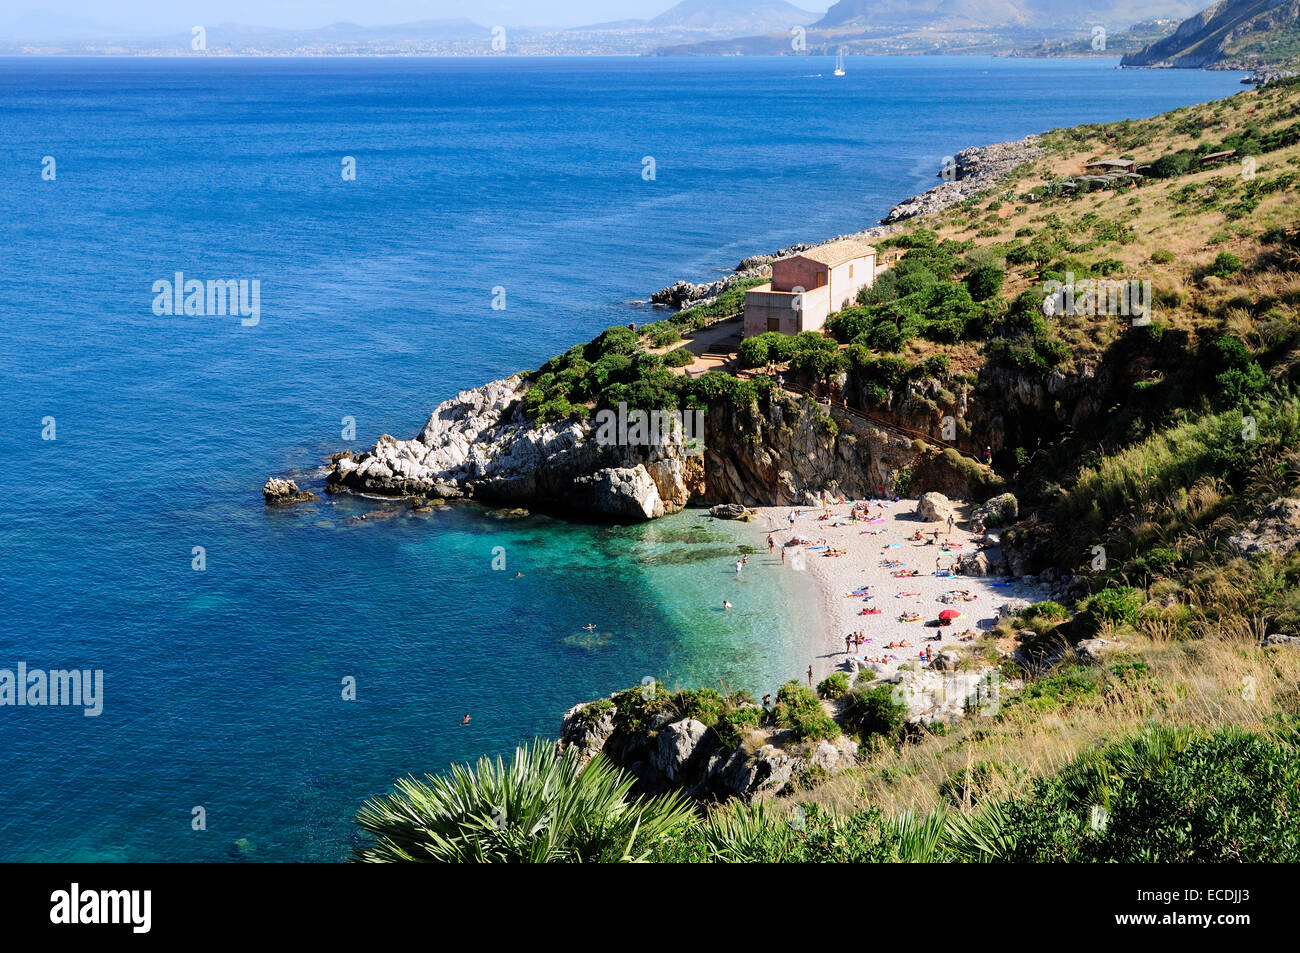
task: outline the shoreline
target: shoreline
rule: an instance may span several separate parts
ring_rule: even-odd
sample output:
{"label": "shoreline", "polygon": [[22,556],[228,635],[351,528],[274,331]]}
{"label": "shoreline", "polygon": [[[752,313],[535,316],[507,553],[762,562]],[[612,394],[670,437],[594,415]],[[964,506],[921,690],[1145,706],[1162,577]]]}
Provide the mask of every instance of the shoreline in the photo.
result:
{"label": "shoreline", "polygon": [[895,232],[906,222],[940,213],[1000,184],[1021,166],[1047,154],[1041,143],[1044,133],[1038,132],[1016,139],[962,148],[952,158],[953,179],[945,178],[943,168],[935,176],[943,180],[936,186],[898,201],[877,224],[861,230],[810,243],[797,243],[770,253],[759,253],[747,256],[726,276],[702,284],[681,279],[651,294],[644,300],[655,308],[669,308],[675,314],[690,308],[709,305],[738,281],[769,274],[771,261],[833,242],[849,239],[879,240]]}
{"label": "shoreline", "polygon": [[[975,552],[977,536],[969,529],[972,504],[953,501],[954,523],[951,533],[944,522],[926,522],[916,515],[917,500],[869,500],[870,520],[851,519],[854,500],[830,506],[827,510],[805,506],[767,506],[751,508],[761,547],[770,533],[778,551],[795,535],[846,553],[827,557],[825,550],[799,546],[785,547],[785,561],[777,571],[803,572],[819,604],[819,621],[790,620],[797,629],[810,630],[804,640],[805,655],[793,677],[806,682],[808,664],[814,669],[813,684],[839,670],[854,678],[853,664],[881,679],[894,679],[905,662],[928,667],[921,657],[928,645],[933,655],[956,650],[993,629],[1001,605],[1018,600],[1039,601],[1049,597],[1046,585],[997,576],[935,575],[936,558],[945,571],[960,557]],[[929,625],[947,608],[962,613],[951,625],[940,627]],[[846,652],[845,635],[861,632],[869,641]],[[929,535],[939,531],[939,543],[909,540],[916,531]],[[898,620],[903,612],[918,613],[921,619],[912,623]],[[849,595],[862,586],[870,586],[871,598]],[[893,571],[916,570],[916,577],[895,578]],[[884,560],[902,561],[898,568],[881,565]],[[950,539],[956,549],[945,552],[942,541]],[[863,608],[879,608],[879,614],[862,615]],[[889,644],[905,641],[910,645],[890,648]],[[996,553],[996,546],[983,551]]]}

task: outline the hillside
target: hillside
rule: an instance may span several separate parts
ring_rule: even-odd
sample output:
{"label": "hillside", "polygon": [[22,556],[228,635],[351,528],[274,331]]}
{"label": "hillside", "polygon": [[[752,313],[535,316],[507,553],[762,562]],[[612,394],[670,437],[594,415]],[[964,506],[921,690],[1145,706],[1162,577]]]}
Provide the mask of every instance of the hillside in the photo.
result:
{"label": "hillside", "polygon": [[648,27],[655,29],[680,28],[717,31],[724,30],[734,35],[785,30],[810,23],[817,18],[817,14],[782,0],[682,0],[678,4],[648,21]]}
{"label": "hillside", "polygon": [[923,0],[839,0],[814,27],[822,29],[861,28],[879,28],[883,26],[936,26],[960,24],[975,28],[1014,25],[1057,28],[1064,26],[1103,24],[1112,32],[1119,32],[1139,20],[1170,16],[1185,17],[1197,9],[1196,0],[1107,0],[1082,6],[1069,0]]}
{"label": "hillside", "polygon": [[[638,842],[637,856],[663,860],[991,860],[1198,861],[1295,860],[1300,854],[1300,693],[1300,183],[1300,82],[1288,81],[1148,119],[1053,130],[1041,136],[1042,153],[989,190],[929,217],[911,220],[875,242],[892,267],[826,326],[831,337],[760,335],[738,348],[738,374],[672,375],[668,350],[735,304],[722,300],[636,331],[616,327],[523,378],[521,404],[543,434],[559,425],[581,429],[594,410],[618,401],[659,408],[705,407],[710,425],[702,467],[688,482],[765,492],[765,474],[796,463],[772,449],[787,441],[825,468],[807,475],[828,485],[883,466],[902,497],[939,489],[943,468],[915,469],[882,452],[925,454],[922,440],[870,444],[870,429],[852,429],[852,411],[930,436],[955,418],[950,461],[978,501],[1011,486],[1015,505],[990,512],[1005,560],[983,571],[1043,584],[1044,601],[1007,607],[945,667],[1001,684],[994,703],[968,701],[966,716],[911,719],[890,685],[867,669],[852,683],[844,672],[812,690],[790,681],[764,709],[745,693],[646,685],[573,709],[564,721],[562,753],[540,748],[530,756],[571,774],[596,753],[597,775],[655,760],[670,779],[697,762],[760,797],[712,805],[704,820],[678,815],[674,802],[653,804],[661,825]],[[408,815],[400,799],[366,809],[362,826],[380,842],[367,859],[393,859]],[[1137,177],[1083,178],[1099,157],[1134,161]],[[962,460],[986,445],[994,451],[992,477]],[[754,468],[717,466],[741,442]],[[832,392],[843,413],[789,392]]]}
{"label": "hillside", "polygon": [[1287,68],[1300,64],[1300,0],[1225,0],[1186,19],[1173,34],[1123,58],[1122,66],[1133,67],[1217,68],[1234,69]]}
{"label": "hillside", "polygon": [[[807,29],[806,42],[809,52],[845,51],[851,53],[886,54],[911,53],[1015,53],[1021,55],[1114,55],[1141,49],[1198,8],[1198,0],[1108,0],[1083,8],[1063,0],[840,0]],[[657,52],[674,55],[712,55],[725,54],[770,55],[791,53],[788,28],[766,34],[738,35],[664,47]],[[1095,49],[1093,30],[1100,25],[1107,31],[1106,49]]]}

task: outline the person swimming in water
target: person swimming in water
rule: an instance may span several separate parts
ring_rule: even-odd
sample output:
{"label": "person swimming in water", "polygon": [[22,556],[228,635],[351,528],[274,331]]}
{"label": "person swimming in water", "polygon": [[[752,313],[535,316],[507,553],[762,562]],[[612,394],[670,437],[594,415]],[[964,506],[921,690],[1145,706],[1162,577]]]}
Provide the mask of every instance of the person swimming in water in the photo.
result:
{"label": "person swimming in water", "polygon": [[466,713],[463,717],[460,723],[461,726],[466,726],[470,724],[471,718],[470,714]]}
{"label": "person swimming in water", "polygon": [[733,605],[727,600],[723,600],[723,610],[729,610],[733,608]]}

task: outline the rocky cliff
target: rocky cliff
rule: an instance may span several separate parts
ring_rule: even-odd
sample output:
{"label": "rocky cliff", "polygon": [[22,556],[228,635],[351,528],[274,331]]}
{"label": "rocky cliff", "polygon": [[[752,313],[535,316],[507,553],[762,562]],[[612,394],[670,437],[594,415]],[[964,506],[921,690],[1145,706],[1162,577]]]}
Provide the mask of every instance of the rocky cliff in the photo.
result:
{"label": "rocky cliff", "polygon": [[955,154],[953,161],[942,169],[938,175],[946,180],[940,185],[893,207],[882,222],[890,224],[907,219],[936,213],[961,202],[994,186],[1019,166],[1045,154],[1039,136],[1029,136],[1021,140],[964,149]]}
{"label": "rocky cliff", "polygon": [[1300,0],[1224,0],[1183,21],[1173,34],[1149,45],[1139,52],[1126,55],[1121,62],[1124,67],[1154,67],[1252,69],[1294,63],[1300,44]]}
{"label": "rocky cliff", "polygon": [[790,744],[783,734],[752,730],[747,738],[724,741],[718,732],[695,719],[663,711],[634,731],[621,724],[618,696],[576,706],[565,713],[557,749],[576,749],[585,763],[599,753],[636,778],[636,793],[651,795],[677,790],[700,803],[721,802],[734,798],[749,800],[781,794],[797,784],[810,772],[831,774],[857,763],[858,743],[846,737],[812,743]]}
{"label": "rocky cliff", "polygon": [[529,506],[613,520],[647,520],[678,511],[687,505],[727,502],[758,506],[814,502],[824,491],[859,499],[893,487],[896,475],[906,470],[931,489],[966,498],[987,496],[995,486],[990,473],[973,473],[949,453],[818,404],[808,398],[777,392],[771,399],[739,406],[724,401],[709,408],[704,418],[702,449],[669,436],[656,443],[612,442],[600,439],[599,427],[591,421],[536,424],[523,412],[522,399],[529,385],[520,375],[458,394],[435,409],[417,436],[403,441],[384,434],[368,452],[335,456],[326,479],[328,490],[414,498],[467,498],[500,505]]}

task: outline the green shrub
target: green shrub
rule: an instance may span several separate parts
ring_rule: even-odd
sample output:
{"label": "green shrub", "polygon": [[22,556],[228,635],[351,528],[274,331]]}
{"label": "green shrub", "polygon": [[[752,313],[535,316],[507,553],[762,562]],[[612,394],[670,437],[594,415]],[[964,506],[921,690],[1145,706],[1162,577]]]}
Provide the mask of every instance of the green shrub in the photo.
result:
{"label": "green shrub", "polygon": [[1219,253],[1207,270],[1208,275],[1225,278],[1242,271],[1243,266],[1241,259],[1233,253],[1225,251]]}
{"label": "green shrub", "polygon": [[588,361],[595,362],[607,354],[616,354],[631,355],[638,347],[641,341],[638,333],[625,326],[613,326],[605,330],[588,344],[584,350],[584,355]]}
{"label": "green shrub", "polygon": [[1009,840],[994,859],[1016,862],[1223,863],[1286,861],[1300,857],[1300,760],[1292,742],[1246,734],[1235,728],[1224,728],[1206,737],[1159,728],[1076,760],[1056,776],[1035,782],[1032,794],[997,806],[995,825]]}
{"label": "green shrub", "polygon": [[819,708],[817,711],[802,711],[794,716],[792,727],[796,738],[801,741],[809,741],[832,740],[840,736],[841,732],[835,721]]}
{"label": "green shrub", "polygon": [[833,720],[827,716],[813,690],[793,680],[782,685],[778,692],[773,708],[773,719],[779,727],[791,729],[798,740],[828,740],[839,736],[840,730]]}
{"label": "green shrub", "polygon": [[681,347],[668,352],[663,357],[665,365],[671,367],[680,367],[689,366],[695,362],[695,355],[685,347]]}
{"label": "green shrub", "polygon": [[846,673],[837,671],[833,673],[819,683],[816,690],[820,696],[827,699],[837,699],[846,695],[850,690],[850,683]]}
{"label": "green shrub", "polygon": [[1142,592],[1131,587],[1115,587],[1103,590],[1091,596],[1083,602],[1080,608],[1080,618],[1083,624],[1089,631],[1096,632],[1105,624],[1117,627],[1126,626],[1136,626],[1144,599]]}
{"label": "green shrub", "polygon": [[1043,601],[1031,605],[1020,613],[1020,618],[1028,622],[1032,621],[1041,620],[1052,622],[1068,620],[1070,616],[1070,611],[1058,603],[1051,601]]}
{"label": "green shrub", "polygon": [[907,706],[894,698],[892,686],[884,685],[873,688],[855,690],[850,694],[842,714],[847,729],[863,740],[873,735],[880,735],[892,740],[901,740],[906,731]]}
{"label": "green shrub", "polygon": [[965,279],[970,295],[973,300],[981,302],[999,295],[1002,289],[1005,277],[1005,271],[995,265],[982,265],[968,274]]}
{"label": "green shrub", "polygon": [[742,366],[748,368],[764,366],[769,363],[784,363],[790,360],[797,350],[796,338],[777,332],[765,332],[759,335],[743,339],[738,348],[738,357]]}
{"label": "green shrub", "polygon": [[651,346],[658,348],[674,344],[683,340],[678,327],[668,321],[660,321],[646,326],[642,329],[649,339]]}

